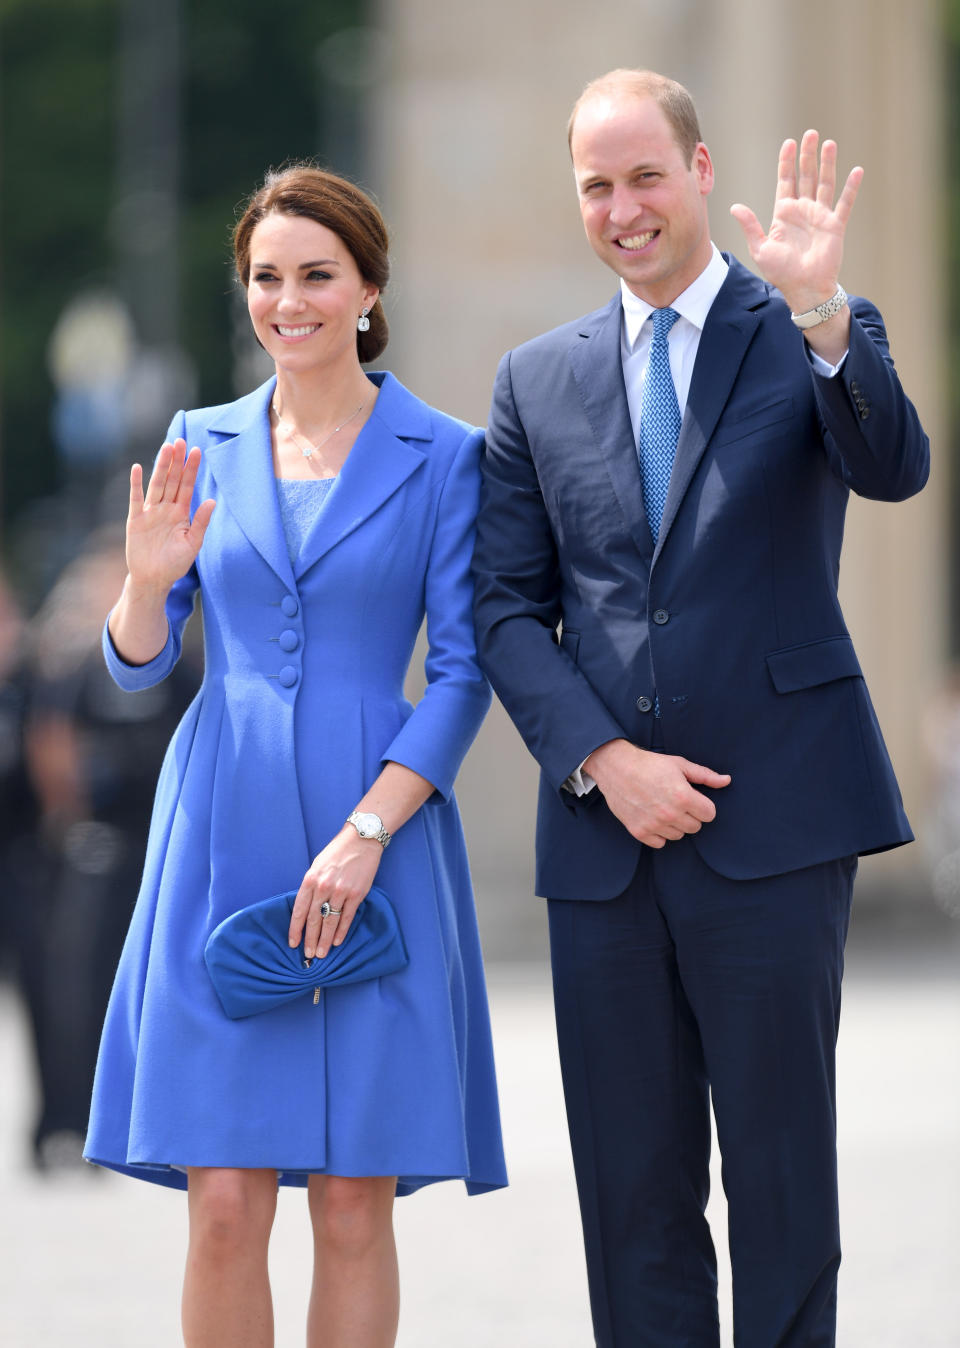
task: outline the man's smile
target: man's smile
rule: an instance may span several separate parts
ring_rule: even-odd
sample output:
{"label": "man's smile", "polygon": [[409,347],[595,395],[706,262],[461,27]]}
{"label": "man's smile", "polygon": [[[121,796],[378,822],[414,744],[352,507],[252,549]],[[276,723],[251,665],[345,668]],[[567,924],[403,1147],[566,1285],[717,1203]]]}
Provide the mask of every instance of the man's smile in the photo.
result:
{"label": "man's smile", "polygon": [[648,246],[659,233],[659,228],[630,236],[621,236],[614,240],[617,247],[625,251],[639,251]]}

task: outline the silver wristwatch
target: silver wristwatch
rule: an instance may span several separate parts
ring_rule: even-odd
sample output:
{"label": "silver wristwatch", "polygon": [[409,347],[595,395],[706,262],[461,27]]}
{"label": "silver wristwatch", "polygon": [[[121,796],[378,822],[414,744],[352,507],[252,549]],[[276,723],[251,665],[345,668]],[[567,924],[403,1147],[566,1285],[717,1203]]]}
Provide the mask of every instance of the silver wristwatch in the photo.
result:
{"label": "silver wristwatch", "polygon": [[354,810],[347,818],[346,822],[354,826],[361,838],[375,840],[385,849],[390,842],[391,836],[384,826],[382,820],[376,813],[359,811]]}
{"label": "silver wristwatch", "polygon": [[831,298],[809,310],[799,314],[791,313],[790,317],[795,326],[801,329],[808,329],[821,324],[838,314],[848,302],[848,297],[843,287],[838,285],[838,289]]}

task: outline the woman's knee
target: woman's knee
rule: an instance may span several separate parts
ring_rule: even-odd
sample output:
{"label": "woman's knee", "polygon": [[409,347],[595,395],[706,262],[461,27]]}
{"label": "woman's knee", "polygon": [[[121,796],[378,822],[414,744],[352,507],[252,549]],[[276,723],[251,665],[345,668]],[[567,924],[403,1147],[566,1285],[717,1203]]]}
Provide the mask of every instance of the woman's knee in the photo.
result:
{"label": "woman's knee", "polygon": [[272,1171],[262,1171],[200,1168],[188,1170],[188,1191],[191,1237],[212,1249],[232,1252],[268,1241],[276,1209],[276,1174]]}
{"label": "woman's knee", "polygon": [[345,1258],[360,1258],[380,1243],[392,1230],[392,1208],[396,1185],[395,1179],[382,1177],[352,1178],[324,1176],[315,1178],[310,1187],[310,1210],[318,1244],[328,1251]]}

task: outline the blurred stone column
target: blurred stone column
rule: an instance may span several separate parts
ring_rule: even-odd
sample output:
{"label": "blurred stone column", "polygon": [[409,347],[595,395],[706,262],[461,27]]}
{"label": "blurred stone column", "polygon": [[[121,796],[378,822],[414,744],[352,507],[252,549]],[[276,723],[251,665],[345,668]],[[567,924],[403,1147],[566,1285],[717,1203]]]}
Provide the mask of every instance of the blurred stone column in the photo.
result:
{"label": "blurred stone column", "polygon": [[[858,161],[868,171],[849,233],[843,283],[877,301],[886,319],[897,364],[934,443],[935,477],[932,488],[905,506],[853,501],[843,565],[842,596],[915,826],[922,825],[927,777],[917,725],[931,691],[942,678],[945,646],[946,490],[942,212],[942,84],[938,4],[928,0],[905,6],[894,0],[812,0],[792,7],[748,0],[598,0],[580,13],[540,0],[490,0],[482,7],[451,7],[432,0],[380,0],[379,25],[385,35],[389,63],[379,87],[370,182],[381,194],[394,235],[394,278],[388,300],[393,335],[386,362],[422,396],[459,415],[483,423],[496,364],[504,349],[606,301],[616,281],[590,253],[580,226],[564,133],[570,107],[586,80],[616,66],[647,66],[675,76],[692,88],[718,171],[711,219],[717,244],[748,257],[728,205],[741,199],[769,220],[780,142],[812,125],[838,141],[843,172]],[[511,897],[530,889],[535,775],[502,713],[494,711],[467,765],[460,788],[479,887]],[[878,875],[903,882],[917,871],[920,850],[908,847],[881,861]]]}
{"label": "blurred stone column", "polygon": [[[867,169],[848,235],[843,273],[846,289],[871,297],[882,311],[898,371],[931,439],[933,466],[929,488],[908,503],[884,504],[851,497],[841,573],[841,597],[916,832],[921,836],[928,807],[928,767],[920,730],[933,694],[943,682],[948,648],[948,520],[950,463],[945,376],[947,347],[943,180],[945,118],[940,5],[927,0],[906,7],[895,0],[810,0],[802,6],[768,6],[760,0],[739,0],[710,8],[722,16],[707,44],[714,55],[698,93],[705,134],[718,149],[718,183],[712,220],[719,244],[745,254],[737,226],[725,213],[735,199],[749,202],[765,222],[772,205],[775,162],[781,140],[812,125],[838,141],[841,175],[858,162]],[[912,847],[862,862],[861,884],[907,885],[922,878],[922,848]]]}
{"label": "blurred stone column", "polygon": [[121,7],[118,70],[119,83],[116,191],[117,197],[112,223],[124,296],[142,341],[150,347],[174,344],[177,335],[179,286],[177,232],[177,206],[179,191],[180,84],[180,0],[125,0]]}
{"label": "blurred stone column", "polygon": [[115,201],[110,223],[122,298],[132,318],[138,347],[126,385],[129,446],[135,454],[151,454],[157,449],[157,427],[164,425],[172,408],[191,405],[195,396],[192,364],[179,343],[180,314],[179,219],[181,106],[180,0],[124,0],[120,6]]}

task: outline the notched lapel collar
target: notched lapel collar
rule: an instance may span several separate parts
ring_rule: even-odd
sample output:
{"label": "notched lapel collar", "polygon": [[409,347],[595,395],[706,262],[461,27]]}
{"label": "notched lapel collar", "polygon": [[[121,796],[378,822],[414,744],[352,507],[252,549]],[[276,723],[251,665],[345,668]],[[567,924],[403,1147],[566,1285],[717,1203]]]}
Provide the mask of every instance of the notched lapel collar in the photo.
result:
{"label": "notched lapel collar", "polygon": [[730,396],[742,362],[760,323],[759,311],[768,303],[768,294],[763,283],[734,259],[728,257],[728,275],[709,311],[699,344],[654,558],[658,557],[723,409]]}
{"label": "notched lapel collar", "polygon": [[293,577],[280,515],[273,465],[268,408],[276,382],[272,379],[252,393],[225,408],[211,422],[209,431],[227,437],[206,449],[204,456],[227,507],[252,545],[264,558],[288,588],[292,587]]}
{"label": "notched lapel collar", "polygon": [[304,541],[294,569],[298,578],[376,512],[424,462],[426,454],[407,440],[432,441],[433,433],[429,409],[411,394],[390,374],[377,373],[367,376],[380,386],[380,393],[371,415],[361,430],[319,515]]}
{"label": "notched lapel collar", "polygon": [[575,338],[570,350],[572,369],[596,443],[600,450],[631,536],[641,553],[649,559],[654,549],[643,501],[641,475],[623,377],[620,340],[621,326],[621,302],[618,294],[608,307],[589,318]]}

